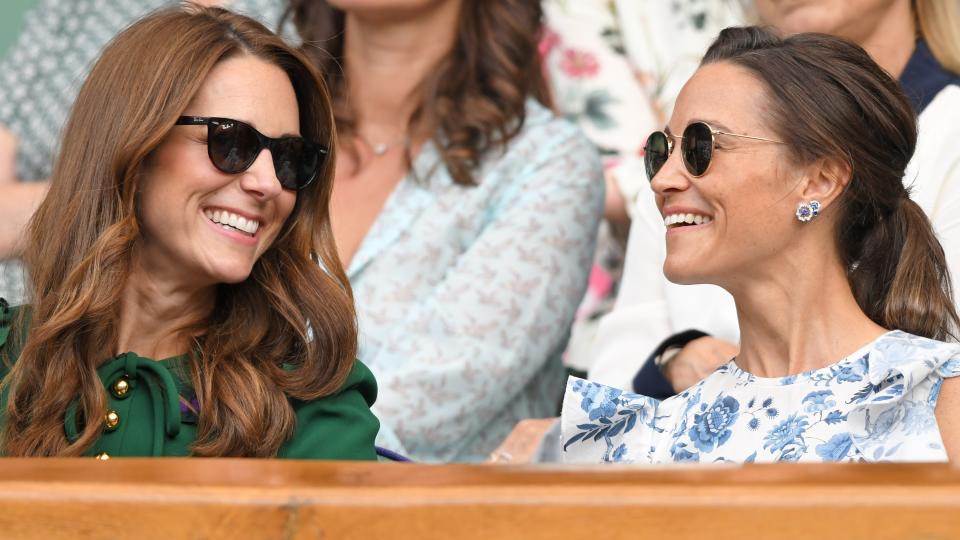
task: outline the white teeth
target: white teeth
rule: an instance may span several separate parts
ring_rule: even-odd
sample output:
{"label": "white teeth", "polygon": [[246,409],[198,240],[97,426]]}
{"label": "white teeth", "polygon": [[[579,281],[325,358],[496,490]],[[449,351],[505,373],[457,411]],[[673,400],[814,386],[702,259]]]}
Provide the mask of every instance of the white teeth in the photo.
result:
{"label": "white teeth", "polygon": [[667,227],[682,223],[693,225],[698,225],[710,223],[713,219],[709,216],[689,213],[681,213],[677,214],[670,214],[664,218],[664,225]]}
{"label": "white teeth", "polygon": [[204,215],[213,222],[218,224],[227,229],[232,229],[241,231],[253,236],[258,230],[260,225],[259,221],[245,218],[227,211],[215,210],[216,211],[205,210]]}

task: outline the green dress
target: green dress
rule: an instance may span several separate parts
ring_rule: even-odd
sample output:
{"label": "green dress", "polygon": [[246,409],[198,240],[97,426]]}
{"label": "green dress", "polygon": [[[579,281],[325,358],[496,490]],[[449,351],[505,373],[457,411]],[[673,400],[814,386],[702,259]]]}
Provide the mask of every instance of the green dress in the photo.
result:
{"label": "green dress", "polygon": [[[98,368],[98,373],[108,393],[108,412],[103,420],[103,434],[85,454],[98,457],[188,456],[197,433],[196,398],[188,378],[189,371],[185,356],[153,361],[128,351],[111,359]],[[379,428],[379,422],[369,409],[376,399],[377,387],[373,375],[365,365],[357,361],[343,386],[336,394],[308,402],[291,400],[296,418],[296,428],[292,437],[279,450],[278,457],[298,459],[376,460],[374,441]],[[8,308],[5,303],[0,303],[0,351],[5,358],[17,358],[20,351],[5,351],[11,324],[22,307]],[[70,440],[77,437],[80,430],[76,421],[76,400],[65,415],[65,433]],[[9,389],[5,386],[0,398],[0,415],[5,414]],[[0,363],[0,378],[5,378],[8,372],[7,365]]]}

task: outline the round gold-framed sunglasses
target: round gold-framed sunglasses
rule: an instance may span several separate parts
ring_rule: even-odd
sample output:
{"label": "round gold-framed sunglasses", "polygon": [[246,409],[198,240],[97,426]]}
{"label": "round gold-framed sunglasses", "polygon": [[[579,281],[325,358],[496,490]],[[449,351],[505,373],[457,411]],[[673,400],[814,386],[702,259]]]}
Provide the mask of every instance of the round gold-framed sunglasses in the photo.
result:
{"label": "round gold-framed sunglasses", "polygon": [[[709,170],[716,145],[716,135],[723,135],[782,144],[782,141],[759,137],[731,133],[718,130],[701,120],[688,124],[680,137],[681,141],[680,147],[682,160],[688,172],[695,177],[701,177]],[[669,134],[664,131],[656,131],[649,136],[644,147],[644,161],[648,180],[652,181],[654,177],[665,164],[673,150],[675,136]]]}

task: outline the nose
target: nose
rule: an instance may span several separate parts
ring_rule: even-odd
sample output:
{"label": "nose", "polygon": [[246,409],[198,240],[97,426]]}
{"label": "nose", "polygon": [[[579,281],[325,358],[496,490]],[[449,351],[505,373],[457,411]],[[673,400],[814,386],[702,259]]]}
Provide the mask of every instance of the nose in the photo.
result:
{"label": "nose", "polygon": [[240,185],[242,189],[257,198],[263,200],[269,200],[279,195],[283,190],[282,186],[277,178],[272,156],[271,152],[268,148],[264,148],[257,157],[254,163],[245,171],[240,175]]}
{"label": "nose", "polygon": [[651,187],[656,194],[662,196],[669,192],[677,192],[686,190],[690,187],[691,181],[687,174],[687,172],[681,161],[680,148],[675,148],[673,152],[669,155],[667,160],[651,181]]}

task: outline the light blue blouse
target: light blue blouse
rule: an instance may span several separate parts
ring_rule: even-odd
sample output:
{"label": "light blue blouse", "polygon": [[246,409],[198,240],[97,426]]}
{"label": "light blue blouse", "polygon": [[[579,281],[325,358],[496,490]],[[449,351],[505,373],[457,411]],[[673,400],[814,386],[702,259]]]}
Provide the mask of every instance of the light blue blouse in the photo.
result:
{"label": "light blue blouse", "polygon": [[880,461],[947,461],[934,412],[943,378],[960,375],[960,345],[915,336],[901,331],[891,331],[832,366],[782,378],[762,378],[744,372],[731,361],[688,390],[663,402],[574,378],[568,382],[562,417],[562,460],[568,462],[626,462],[651,464],[671,462]]}
{"label": "light blue blouse", "polygon": [[383,423],[377,444],[425,461],[474,461],[484,459],[521,419],[554,415],[561,400],[563,373],[560,356],[577,306],[585,290],[604,199],[604,183],[598,154],[577,128],[531,100],[523,129],[504,152],[486,156],[476,173],[477,187],[455,185],[431,143],[426,145],[414,161],[413,172],[397,185],[350,264],[347,272],[353,286],[361,332],[359,358],[373,370],[380,391],[374,410]]}

